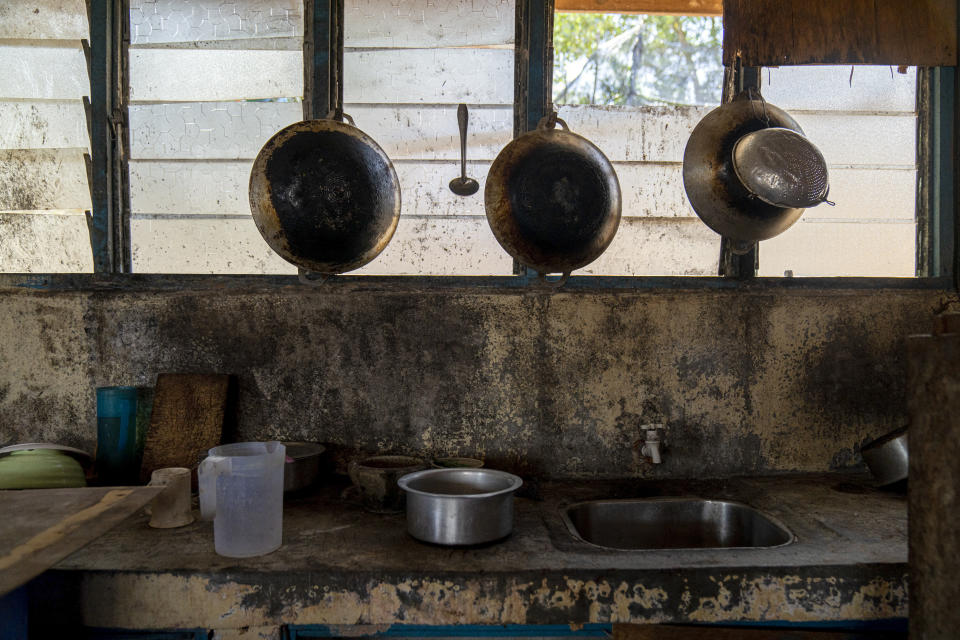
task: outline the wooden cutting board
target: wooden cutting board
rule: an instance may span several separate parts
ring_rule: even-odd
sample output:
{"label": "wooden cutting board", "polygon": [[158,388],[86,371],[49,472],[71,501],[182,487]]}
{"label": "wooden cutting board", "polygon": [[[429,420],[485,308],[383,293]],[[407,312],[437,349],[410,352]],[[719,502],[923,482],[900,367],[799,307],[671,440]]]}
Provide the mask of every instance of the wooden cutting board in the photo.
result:
{"label": "wooden cutting board", "polygon": [[162,487],[98,487],[88,488],[20,490],[0,490],[0,559],[0,597],[24,584],[67,556],[103,534],[140,509],[162,491]]}
{"label": "wooden cutting board", "polygon": [[218,374],[179,374],[166,373],[158,375],[149,427],[146,436],[141,467],[141,480],[146,483],[154,470],[167,467],[184,467],[192,469],[197,465],[198,457],[210,448],[220,444],[225,417],[230,376]]}

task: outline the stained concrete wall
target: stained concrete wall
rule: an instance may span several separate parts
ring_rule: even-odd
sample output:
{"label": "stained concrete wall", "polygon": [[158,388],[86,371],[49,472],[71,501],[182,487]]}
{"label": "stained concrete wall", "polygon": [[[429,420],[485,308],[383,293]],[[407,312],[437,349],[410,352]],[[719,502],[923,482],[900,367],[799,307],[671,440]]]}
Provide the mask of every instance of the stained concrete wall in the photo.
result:
{"label": "stained concrete wall", "polygon": [[[655,290],[620,292],[509,290],[421,290],[332,284],[316,289],[299,286],[231,288],[201,285],[185,291],[36,291],[12,288],[0,289],[0,443],[52,440],[93,450],[96,430],[93,387],[114,384],[152,385],[159,372],[223,372],[237,375],[237,406],[232,438],[316,440],[361,450],[486,456],[490,465],[556,477],[636,475],[706,477],[793,471],[824,471],[858,464],[858,445],[906,422],[904,337],[927,330],[932,314],[953,302],[945,292],[916,290]],[[662,466],[635,465],[631,451],[640,423],[666,421],[668,446]]]}

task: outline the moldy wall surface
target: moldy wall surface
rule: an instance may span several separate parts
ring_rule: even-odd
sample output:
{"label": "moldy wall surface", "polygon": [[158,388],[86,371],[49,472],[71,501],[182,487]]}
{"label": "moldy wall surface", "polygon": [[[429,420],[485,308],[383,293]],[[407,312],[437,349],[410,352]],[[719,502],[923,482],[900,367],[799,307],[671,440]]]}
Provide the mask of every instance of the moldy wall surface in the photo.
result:
{"label": "moldy wall surface", "polygon": [[[793,471],[823,471],[857,465],[859,445],[906,422],[904,337],[928,330],[932,314],[946,306],[945,292],[916,290],[810,290],[761,287],[754,290],[658,290],[606,292],[468,289],[424,290],[330,284],[320,288],[262,287],[136,292],[99,289],[52,292],[7,289],[0,293],[0,444],[46,440],[93,449],[95,442],[94,386],[122,384],[151,386],[159,372],[222,372],[237,377],[236,439],[316,440],[361,450],[485,456],[490,466],[553,477],[602,476],[708,477]],[[641,423],[665,421],[667,448],[662,466],[635,465],[631,450]]]}

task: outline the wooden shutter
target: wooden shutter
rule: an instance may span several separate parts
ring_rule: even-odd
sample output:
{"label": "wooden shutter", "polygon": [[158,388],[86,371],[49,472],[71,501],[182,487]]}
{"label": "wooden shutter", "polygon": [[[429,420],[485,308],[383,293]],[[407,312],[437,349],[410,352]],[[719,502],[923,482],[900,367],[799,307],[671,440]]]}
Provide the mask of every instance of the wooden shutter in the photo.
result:
{"label": "wooden shutter", "polygon": [[739,55],[745,66],[770,66],[808,64],[867,64],[941,66],[957,65],[957,0],[793,0],[723,0],[724,37],[723,64],[732,64]]}

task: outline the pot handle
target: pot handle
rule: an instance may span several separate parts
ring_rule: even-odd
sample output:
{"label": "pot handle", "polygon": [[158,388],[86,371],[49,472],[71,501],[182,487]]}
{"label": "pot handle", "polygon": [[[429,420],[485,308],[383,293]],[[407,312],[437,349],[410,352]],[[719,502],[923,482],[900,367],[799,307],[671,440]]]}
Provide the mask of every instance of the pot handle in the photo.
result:
{"label": "pot handle", "polygon": [[567,281],[571,274],[569,271],[563,272],[558,279],[547,279],[547,273],[537,271],[537,279],[543,284],[547,286],[557,288],[564,285]]}
{"label": "pot handle", "polygon": [[205,520],[214,520],[216,513],[217,486],[219,475],[230,475],[232,466],[230,457],[218,456],[207,456],[200,464],[197,470],[198,474],[198,483],[201,518]]}
{"label": "pot handle", "polygon": [[555,111],[551,111],[551,113],[544,117],[538,122],[537,129],[548,130],[556,128],[557,123],[561,126],[563,130],[568,131],[570,130],[566,122],[558,117],[558,113]]}

